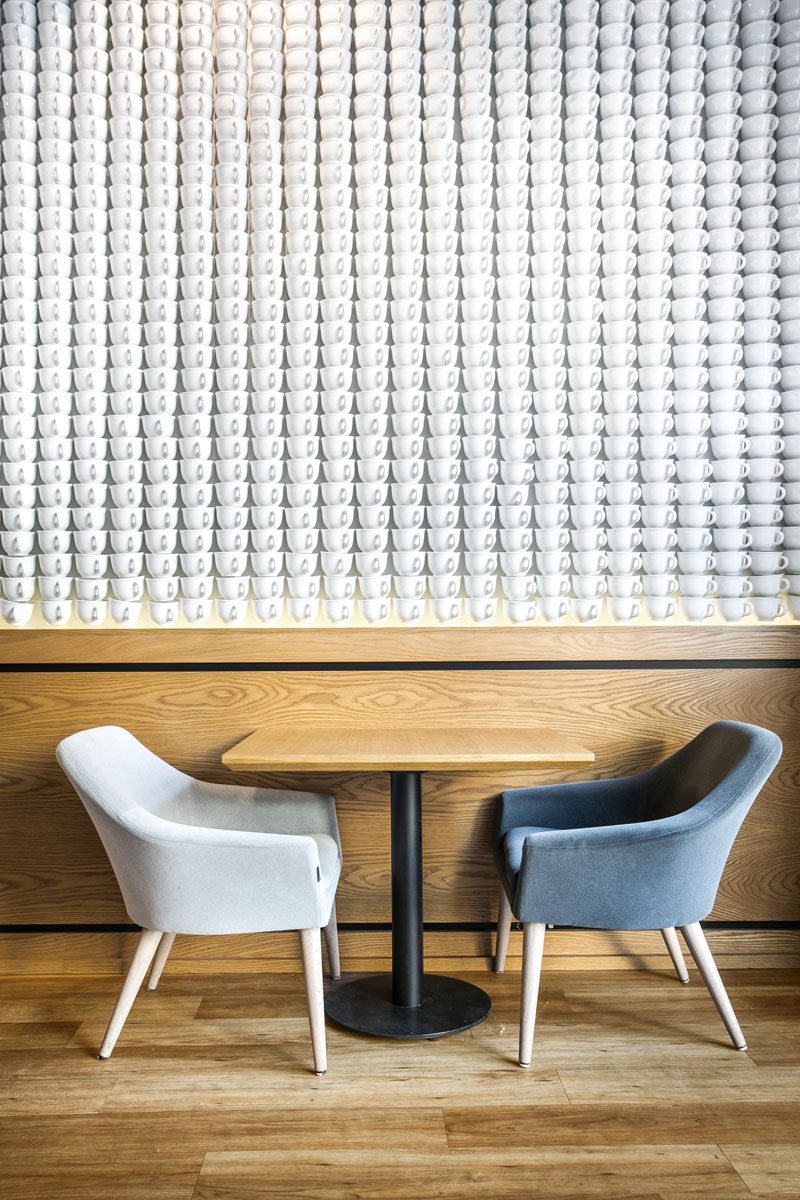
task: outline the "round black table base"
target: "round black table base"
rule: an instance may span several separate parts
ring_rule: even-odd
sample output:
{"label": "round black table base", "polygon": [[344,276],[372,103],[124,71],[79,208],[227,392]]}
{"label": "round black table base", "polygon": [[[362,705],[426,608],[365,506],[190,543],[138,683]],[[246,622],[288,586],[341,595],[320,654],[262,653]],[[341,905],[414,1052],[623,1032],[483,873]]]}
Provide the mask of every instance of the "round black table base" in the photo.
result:
{"label": "round black table base", "polygon": [[452,978],[428,974],[423,975],[423,1003],[413,1009],[392,1004],[392,976],[387,974],[361,978],[342,985],[329,993],[325,1004],[327,1015],[337,1024],[353,1031],[373,1036],[395,1039],[431,1039],[457,1033],[477,1025],[487,1017],[491,1009],[491,999],[477,986]]}

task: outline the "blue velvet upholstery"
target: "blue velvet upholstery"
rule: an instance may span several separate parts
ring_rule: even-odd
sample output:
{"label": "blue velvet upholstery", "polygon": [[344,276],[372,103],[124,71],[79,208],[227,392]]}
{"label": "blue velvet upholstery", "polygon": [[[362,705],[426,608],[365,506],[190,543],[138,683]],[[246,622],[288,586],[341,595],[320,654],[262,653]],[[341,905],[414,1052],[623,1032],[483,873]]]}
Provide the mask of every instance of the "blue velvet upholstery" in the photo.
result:
{"label": "blue velvet upholstery", "polygon": [[782,747],[777,735],[756,726],[733,722],[713,723],[672,757],[640,774],[621,778],[506,791],[501,798],[495,844],[495,861],[514,916],[519,921],[605,929],[660,929],[690,925],[706,917],[711,910],[730,849],[747,812],[780,758]]}

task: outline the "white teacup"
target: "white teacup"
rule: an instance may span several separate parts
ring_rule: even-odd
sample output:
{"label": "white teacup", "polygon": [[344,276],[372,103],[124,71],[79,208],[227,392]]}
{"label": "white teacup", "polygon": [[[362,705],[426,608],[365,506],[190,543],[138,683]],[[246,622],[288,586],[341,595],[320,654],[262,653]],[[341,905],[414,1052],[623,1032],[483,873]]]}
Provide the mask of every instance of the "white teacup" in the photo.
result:
{"label": "white teacup", "polygon": [[717,607],[721,615],[725,620],[733,622],[738,621],[751,614],[752,608],[751,604],[741,597],[720,597],[717,601]]}

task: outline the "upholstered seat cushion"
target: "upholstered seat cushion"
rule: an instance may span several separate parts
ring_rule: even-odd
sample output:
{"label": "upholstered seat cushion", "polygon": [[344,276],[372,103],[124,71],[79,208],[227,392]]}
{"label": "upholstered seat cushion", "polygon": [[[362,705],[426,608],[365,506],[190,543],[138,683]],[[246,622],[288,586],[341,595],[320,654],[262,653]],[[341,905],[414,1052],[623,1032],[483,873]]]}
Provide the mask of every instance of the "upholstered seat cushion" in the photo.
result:
{"label": "upholstered seat cushion", "polygon": [[506,867],[509,877],[512,878],[518,874],[521,869],[525,839],[531,834],[551,832],[552,827],[536,826],[521,826],[510,830],[506,835],[503,842]]}

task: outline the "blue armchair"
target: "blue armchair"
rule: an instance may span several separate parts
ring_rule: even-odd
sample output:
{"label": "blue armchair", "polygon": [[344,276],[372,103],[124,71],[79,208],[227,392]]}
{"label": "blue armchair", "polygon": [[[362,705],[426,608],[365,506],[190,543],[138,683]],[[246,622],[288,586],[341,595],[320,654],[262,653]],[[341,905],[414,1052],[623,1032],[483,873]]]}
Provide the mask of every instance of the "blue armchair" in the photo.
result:
{"label": "blue armchair", "polygon": [[661,929],[680,979],[689,982],[675,930],[679,927],[736,1048],[745,1050],[746,1044],[699,923],[711,910],[730,849],[747,812],[781,756],[781,740],[769,730],[734,722],[718,722],[708,727],[675,755],[644,772],[630,777],[507,791],[501,797],[494,851],[501,882],[495,970],[503,971],[512,916],[523,924],[523,969],[519,1062],[530,1066],[545,931],[547,924],[616,930]]}

